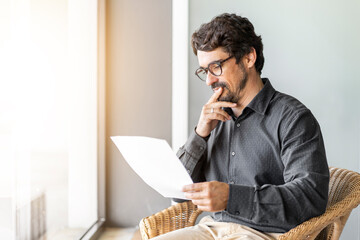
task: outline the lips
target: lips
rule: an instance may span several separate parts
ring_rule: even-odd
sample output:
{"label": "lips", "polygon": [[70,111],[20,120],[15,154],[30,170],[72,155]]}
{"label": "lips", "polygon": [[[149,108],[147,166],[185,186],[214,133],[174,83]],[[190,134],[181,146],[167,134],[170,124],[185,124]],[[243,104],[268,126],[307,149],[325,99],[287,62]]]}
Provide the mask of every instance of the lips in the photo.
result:
{"label": "lips", "polygon": [[215,92],[219,90],[220,88],[221,87],[216,87],[211,89]]}
{"label": "lips", "polygon": [[227,85],[225,83],[221,82],[216,82],[212,84],[211,87],[213,91],[216,91],[220,88],[224,89],[223,90],[227,88]]}

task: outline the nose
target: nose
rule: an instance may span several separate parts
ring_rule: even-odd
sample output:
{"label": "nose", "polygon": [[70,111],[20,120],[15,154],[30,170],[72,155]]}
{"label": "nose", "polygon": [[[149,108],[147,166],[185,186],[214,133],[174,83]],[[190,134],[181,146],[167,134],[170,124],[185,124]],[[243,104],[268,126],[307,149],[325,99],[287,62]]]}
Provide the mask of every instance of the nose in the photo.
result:
{"label": "nose", "polygon": [[209,72],[207,74],[206,82],[207,86],[210,86],[214,83],[218,81],[218,78]]}

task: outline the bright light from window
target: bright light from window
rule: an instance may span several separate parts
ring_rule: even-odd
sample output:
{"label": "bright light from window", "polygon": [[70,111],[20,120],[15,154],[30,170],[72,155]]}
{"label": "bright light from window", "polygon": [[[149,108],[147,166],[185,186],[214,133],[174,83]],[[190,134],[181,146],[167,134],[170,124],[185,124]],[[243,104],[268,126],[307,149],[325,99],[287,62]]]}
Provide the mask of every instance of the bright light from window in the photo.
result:
{"label": "bright light from window", "polygon": [[[15,231],[18,238],[39,237],[45,233],[54,232],[61,228],[72,228],[85,229],[97,220],[97,1],[75,0],[42,1],[25,0],[0,1],[0,162],[0,236],[10,239],[15,239]],[[34,220],[38,225],[34,230]],[[35,215],[34,208],[39,210]]]}

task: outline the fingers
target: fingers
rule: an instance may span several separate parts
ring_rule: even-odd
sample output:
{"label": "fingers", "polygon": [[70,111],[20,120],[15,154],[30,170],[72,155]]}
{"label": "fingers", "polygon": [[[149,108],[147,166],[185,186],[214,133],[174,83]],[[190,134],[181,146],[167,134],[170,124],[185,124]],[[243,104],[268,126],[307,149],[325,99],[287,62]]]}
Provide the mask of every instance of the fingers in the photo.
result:
{"label": "fingers", "polygon": [[185,192],[195,192],[202,191],[204,187],[205,184],[203,183],[196,183],[192,184],[183,186],[182,191]]}
{"label": "fingers", "polygon": [[219,121],[226,122],[227,120],[231,120],[231,118],[229,114],[221,108],[228,108],[226,107],[232,108],[237,106],[237,104],[235,103],[221,101],[217,101],[223,91],[223,88],[217,88],[207,103],[203,106],[198,123],[196,128],[196,132],[199,136],[204,137],[209,136],[212,130],[216,127],[219,122]]}
{"label": "fingers", "polygon": [[204,105],[204,109],[206,113],[208,113],[212,114],[212,115],[211,119],[223,121],[229,120],[231,119],[228,113],[223,110],[222,108],[231,108],[236,107],[237,104],[235,103],[221,101],[217,101],[223,90],[223,88],[217,88],[214,93],[209,100],[207,104]]}
{"label": "fingers", "polygon": [[225,102],[219,101],[217,102],[216,102],[208,104],[206,105],[216,108],[232,108],[237,106],[237,104],[235,103],[229,102]]}
{"label": "fingers", "polygon": [[210,120],[218,120],[223,121],[230,120],[231,118],[229,114],[224,110],[221,108],[216,107],[216,105],[205,105],[203,110],[208,116],[207,118]]}
{"label": "fingers", "polygon": [[209,205],[210,205],[211,201],[207,199],[195,200],[194,198],[192,201],[195,206],[196,204],[201,211],[201,209],[199,208],[204,207],[204,208]]}
{"label": "fingers", "polygon": [[209,119],[212,120],[217,120],[225,122],[226,121],[231,119],[231,117],[224,111],[223,113],[223,110],[219,111],[220,112],[215,112],[215,109],[213,113],[210,113],[210,115]]}
{"label": "fingers", "polygon": [[188,199],[195,200],[199,200],[210,199],[210,197],[208,193],[209,192],[200,191],[202,192],[196,192],[188,193],[190,192],[185,192],[184,196]]}
{"label": "fingers", "polygon": [[206,199],[209,197],[208,194],[209,193],[208,188],[208,184],[200,183],[196,183],[194,184],[188,185],[183,187],[183,192],[185,192],[185,197],[189,199],[195,200]]}
{"label": "fingers", "polygon": [[223,90],[223,88],[219,87],[221,88],[216,89],[214,92],[214,93],[210,98],[208,102],[209,103],[216,102],[220,96]]}
{"label": "fingers", "polygon": [[183,191],[185,192],[185,197],[192,200],[193,203],[198,206],[199,209],[205,211],[220,211],[226,208],[229,194],[229,188],[228,184],[215,181],[207,182],[191,184],[183,187]]}

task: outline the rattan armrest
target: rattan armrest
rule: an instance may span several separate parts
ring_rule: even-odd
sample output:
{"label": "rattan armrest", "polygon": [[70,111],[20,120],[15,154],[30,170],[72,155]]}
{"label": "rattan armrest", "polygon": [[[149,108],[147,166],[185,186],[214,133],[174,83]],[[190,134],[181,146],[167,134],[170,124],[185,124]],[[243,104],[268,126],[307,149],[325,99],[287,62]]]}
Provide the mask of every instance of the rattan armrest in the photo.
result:
{"label": "rattan armrest", "polygon": [[139,224],[142,237],[143,240],[152,238],[168,232],[190,226],[194,226],[197,218],[203,211],[197,209],[197,207],[190,201],[186,201],[188,202],[179,203],[151,216],[142,219]]}
{"label": "rattan armrest", "polygon": [[[352,189],[350,193],[346,197],[340,201],[332,205],[327,208],[325,213],[317,217],[312,218],[306,221],[294,228],[278,237],[279,240],[290,239],[295,239],[299,240],[304,239],[315,239],[318,234],[324,229],[328,226],[333,224],[331,231],[333,232],[326,234],[333,237],[327,239],[338,239],[340,235],[345,223],[351,212],[351,211],[359,205],[360,197],[360,192],[359,187],[356,188]],[[354,175],[352,180],[357,182],[357,187],[359,184],[359,178],[357,173]]]}

